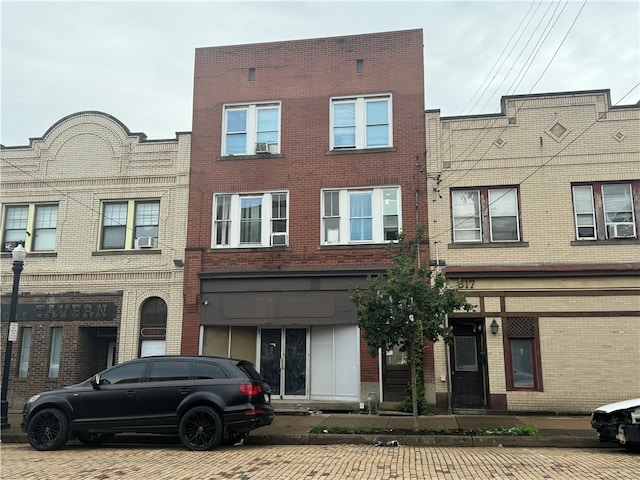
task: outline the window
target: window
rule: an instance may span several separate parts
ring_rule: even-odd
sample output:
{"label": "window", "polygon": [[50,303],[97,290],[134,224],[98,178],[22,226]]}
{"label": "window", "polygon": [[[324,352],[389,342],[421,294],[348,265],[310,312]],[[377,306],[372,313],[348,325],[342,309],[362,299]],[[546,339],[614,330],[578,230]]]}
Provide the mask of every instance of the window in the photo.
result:
{"label": "window", "polygon": [[345,98],[331,99],[331,149],[358,149],[392,147],[391,96],[373,96],[371,97]]}
{"label": "window", "polygon": [[123,384],[138,383],[146,368],[147,364],[146,362],[137,362],[124,365],[114,367],[114,368],[100,375],[100,385],[108,385]]}
{"label": "window", "polygon": [[[454,243],[464,243],[515,242],[520,241],[520,229],[518,192],[516,188],[496,188],[464,189],[452,190],[452,211]],[[482,213],[488,211],[488,215]]]}
{"label": "window", "polygon": [[401,212],[399,191],[398,187],[357,190],[323,190],[322,195],[322,244],[376,243],[397,240],[401,223],[400,212]]}
{"label": "window", "polygon": [[149,382],[176,381],[187,380],[191,379],[190,368],[190,361],[170,360],[172,361],[152,361],[147,380]]}
{"label": "window", "polygon": [[49,366],[49,372],[48,376],[51,378],[57,378],[59,375],[61,353],[62,339],[62,327],[53,327],[51,330],[51,346]]}
{"label": "window", "polygon": [[539,348],[538,321],[534,318],[523,317],[521,318],[510,318],[506,319],[505,327],[507,340],[506,357],[505,362],[507,370],[507,391],[519,390],[542,391],[542,382],[540,360],[537,354]]}
{"label": "window", "polygon": [[236,105],[230,105],[224,107],[222,155],[252,155],[262,153],[280,153],[280,103],[274,103],[268,104]]}
{"label": "window", "polygon": [[218,194],[214,196],[214,210],[213,247],[268,247],[288,244],[288,192],[271,192],[269,193],[227,194]]}
{"label": "window", "polygon": [[21,242],[27,251],[55,251],[58,208],[58,204],[32,204],[30,205],[10,205],[5,208],[3,236],[3,251],[10,251]]}
{"label": "window", "polygon": [[20,354],[20,359],[18,376],[21,378],[27,377],[30,357],[30,349],[31,343],[32,327],[23,327],[22,330],[22,336]]}
{"label": "window", "polygon": [[103,203],[103,217],[101,239],[101,250],[109,250],[140,248],[154,248],[158,247],[160,200],[145,200],[141,201],[127,200],[123,201]]}
{"label": "window", "polygon": [[200,362],[194,362],[195,370],[195,375],[197,380],[225,379],[227,376],[219,365],[210,363]]}
{"label": "window", "polygon": [[574,222],[577,240],[596,240],[634,238],[638,237],[638,224],[637,213],[634,209],[634,198],[637,203],[640,198],[640,180],[627,183],[598,183],[578,185],[573,185]]}

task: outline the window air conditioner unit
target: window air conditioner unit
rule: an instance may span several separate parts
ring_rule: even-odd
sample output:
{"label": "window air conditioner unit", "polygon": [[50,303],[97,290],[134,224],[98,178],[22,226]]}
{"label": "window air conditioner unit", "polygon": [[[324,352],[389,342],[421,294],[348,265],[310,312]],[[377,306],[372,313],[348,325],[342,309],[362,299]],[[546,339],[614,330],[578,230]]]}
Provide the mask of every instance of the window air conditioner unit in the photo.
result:
{"label": "window air conditioner unit", "polygon": [[271,245],[275,246],[278,245],[286,245],[287,243],[287,234],[285,233],[273,233],[271,236]]}
{"label": "window air conditioner unit", "polygon": [[635,236],[634,226],[633,223],[620,223],[616,224],[612,224],[608,225],[608,238],[634,238]]}
{"label": "window air conditioner unit", "polygon": [[256,154],[261,153],[269,153],[269,143],[263,142],[259,142],[255,144],[255,152]]}
{"label": "window air conditioner unit", "polygon": [[135,240],[135,248],[155,248],[157,245],[157,241],[155,238],[151,237],[140,237]]}

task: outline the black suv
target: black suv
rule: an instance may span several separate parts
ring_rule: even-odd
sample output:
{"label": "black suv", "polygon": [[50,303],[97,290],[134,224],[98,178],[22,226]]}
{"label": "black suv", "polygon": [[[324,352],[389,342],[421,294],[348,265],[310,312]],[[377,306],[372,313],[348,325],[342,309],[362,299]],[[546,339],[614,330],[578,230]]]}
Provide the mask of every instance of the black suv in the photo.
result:
{"label": "black suv", "polygon": [[143,358],[119,364],[93,376],[82,383],[54,391],[45,392],[32,396],[24,406],[22,429],[27,433],[30,444],[37,450],[52,450],[61,448],[70,439],[75,437],[84,444],[99,444],[118,432],[176,434],[185,447],[192,450],[208,450],[217,446],[224,440],[237,442],[254,429],[271,424],[274,418],[274,410],[270,402],[270,387],[248,361],[227,358],[200,356],[156,356]]}

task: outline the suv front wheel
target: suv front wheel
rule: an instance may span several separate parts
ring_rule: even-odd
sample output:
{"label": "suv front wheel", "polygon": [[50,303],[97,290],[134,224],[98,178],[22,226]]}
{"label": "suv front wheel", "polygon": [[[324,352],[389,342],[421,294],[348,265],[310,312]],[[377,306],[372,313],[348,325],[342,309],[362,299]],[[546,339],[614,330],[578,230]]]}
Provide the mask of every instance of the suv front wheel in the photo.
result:
{"label": "suv front wheel", "polygon": [[217,446],[221,443],[223,430],[223,424],[220,414],[213,408],[206,406],[196,406],[185,413],[180,420],[178,432],[181,443],[187,448],[191,450],[202,451],[209,450]]}
{"label": "suv front wheel", "polygon": [[29,421],[27,428],[28,439],[33,448],[42,451],[46,451],[59,449],[66,443],[69,433],[69,423],[67,417],[61,410],[54,408],[46,408],[36,413]]}

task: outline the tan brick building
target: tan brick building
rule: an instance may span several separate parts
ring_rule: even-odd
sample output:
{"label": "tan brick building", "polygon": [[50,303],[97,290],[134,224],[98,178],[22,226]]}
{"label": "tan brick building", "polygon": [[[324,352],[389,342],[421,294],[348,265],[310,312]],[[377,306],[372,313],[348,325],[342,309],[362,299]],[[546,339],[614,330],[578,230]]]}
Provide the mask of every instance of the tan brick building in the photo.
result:
{"label": "tan brick building", "polygon": [[2,233],[1,275],[2,303],[2,340],[6,339],[13,278],[11,249],[23,242],[27,255],[20,281],[17,315],[18,335],[13,344],[8,393],[10,409],[21,409],[25,399],[35,392],[79,382],[111,364],[153,353],[179,353],[181,338],[183,273],[190,152],[190,133],[179,133],[174,140],[147,140],[143,133],[132,133],[117,119],[104,113],[88,111],[70,115],[57,122],[41,138],[31,139],[29,146],[2,147],[0,154]]}
{"label": "tan brick building", "polygon": [[640,344],[640,105],[612,106],[608,90],[503,97],[500,114],[440,118],[439,111],[426,111],[429,211],[429,234],[432,263],[439,265],[477,307],[475,313],[454,315],[449,320],[456,339],[454,345],[435,344],[436,382],[432,399],[442,409],[504,411],[589,412],[592,408],[611,401],[640,396],[638,368]]}
{"label": "tan brick building", "polygon": [[[195,60],[193,138],[185,283],[185,309],[182,340],[183,353],[230,355],[253,360],[271,385],[274,400],[316,407],[323,403],[357,408],[370,394],[401,397],[406,388],[407,367],[399,357],[371,358],[357,328],[355,306],[349,297],[349,289],[365,282],[367,274],[383,273],[391,260],[384,246],[401,231],[415,232],[416,221],[426,221],[426,185],[417,180],[424,152],[424,87],[422,30],[410,30],[338,37],[197,49]],[[390,381],[399,376],[399,386]]]}

